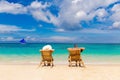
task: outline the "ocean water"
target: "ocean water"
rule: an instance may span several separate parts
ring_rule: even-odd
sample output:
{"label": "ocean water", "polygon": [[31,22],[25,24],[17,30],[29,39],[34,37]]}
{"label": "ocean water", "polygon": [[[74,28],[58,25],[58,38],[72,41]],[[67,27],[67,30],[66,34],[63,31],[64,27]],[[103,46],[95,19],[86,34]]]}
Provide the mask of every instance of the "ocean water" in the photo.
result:
{"label": "ocean water", "polygon": [[[0,43],[0,63],[2,64],[6,64],[10,63],[9,64],[13,63],[17,64],[26,63],[37,63],[37,64],[39,63],[41,59],[41,55],[39,51],[44,45],[50,44],[55,51],[53,53],[54,63],[67,64],[68,62],[68,53],[69,55],[67,48],[70,48],[74,46],[74,44],[70,43],[29,43],[25,44],[13,43]],[[93,43],[95,44],[89,43],[90,44],[86,43],[87,44],[83,43],[79,43],[78,45],[79,47],[83,47],[86,49],[82,52],[82,56],[83,60],[86,64],[93,63],[102,64],[100,63],[105,64],[120,64],[120,44],[97,44]]]}

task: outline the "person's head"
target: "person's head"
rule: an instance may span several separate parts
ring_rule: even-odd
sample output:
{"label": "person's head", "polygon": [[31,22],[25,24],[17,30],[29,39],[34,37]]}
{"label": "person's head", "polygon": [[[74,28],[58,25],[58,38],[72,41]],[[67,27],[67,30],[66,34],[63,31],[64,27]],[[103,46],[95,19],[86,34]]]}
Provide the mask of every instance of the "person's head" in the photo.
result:
{"label": "person's head", "polygon": [[78,47],[77,44],[74,44],[74,48],[77,48]]}

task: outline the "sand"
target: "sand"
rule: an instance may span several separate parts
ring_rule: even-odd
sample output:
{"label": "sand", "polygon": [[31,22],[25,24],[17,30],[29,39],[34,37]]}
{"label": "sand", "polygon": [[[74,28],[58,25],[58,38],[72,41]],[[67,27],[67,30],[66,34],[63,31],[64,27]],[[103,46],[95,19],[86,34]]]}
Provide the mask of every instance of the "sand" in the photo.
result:
{"label": "sand", "polygon": [[23,64],[25,65],[21,64],[13,65],[14,64],[9,65],[4,64],[0,64],[0,80],[120,80],[120,65],[104,65],[106,64],[100,65],[91,65],[93,64],[86,65],[86,68],[76,67],[68,67],[68,65],[55,65],[53,68],[49,67],[44,67],[36,68],[39,66],[36,64],[31,65],[27,64]]}

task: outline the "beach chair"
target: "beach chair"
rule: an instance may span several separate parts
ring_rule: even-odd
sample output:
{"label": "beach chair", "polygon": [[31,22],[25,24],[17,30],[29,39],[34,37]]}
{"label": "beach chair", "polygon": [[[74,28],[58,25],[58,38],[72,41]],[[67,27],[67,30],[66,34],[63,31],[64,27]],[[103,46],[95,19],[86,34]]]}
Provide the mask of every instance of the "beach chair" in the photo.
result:
{"label": "beach chair", "polygon": [[69,65],[71,68],[73,61],[75,65],[78,66],[78,63],[80,67],[81,66],[85,67],[83,60],[82,61],[81,52],[85,49],[83,48],[68,48],[69,54],[68,59]]}
{"label": "beach chair", "polygon": [[50,66],[53,67],[54,66],[53,61],[53,59],[52,54],[54,50],[43,50],[39,51],[41,52],[41,59],[42,59],[39,66],[42,65],[46,66]]}

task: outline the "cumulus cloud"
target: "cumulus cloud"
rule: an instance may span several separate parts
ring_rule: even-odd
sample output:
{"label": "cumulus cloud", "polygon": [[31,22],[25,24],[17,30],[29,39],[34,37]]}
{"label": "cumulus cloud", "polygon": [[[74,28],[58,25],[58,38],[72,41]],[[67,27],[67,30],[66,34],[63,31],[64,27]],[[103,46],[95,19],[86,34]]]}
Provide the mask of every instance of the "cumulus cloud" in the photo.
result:
{"label": "cumulus cloud", "polygon": [[[60,4],[57,5],[59,8],[58,16],[53,15],[50,10],[49,10],[52,4],[47,2],[42,3],[41,1],[35,1],[31,2],[31,4],[26,6],[22,5],[23,4],[9,2],[5,0],[1,0],[3,1],[0,1],[0,13],[4,13],[19,14],[28,14],[33,16],[33,18],[34,18],[39,21],[39,20],[42,21],[49,23],[51,23],[58,27],[58,31],[73,30],[82,30],[80,29],[84,28],[81,23],[83,21],[84,21],[88,22],[92,20],[96,17],[97,20],[100,21],[105,21],[108,17],[110,14],[107,12],[106,7],[110,6],[109,5],[114,3],[118,1],[119,0],[62,0]],[[119,15],[120,13],[120,6],[119,4],[115,4],[113,8],[111,10],[113,13],[110,17],[109,19],[113,21],[113,22],[120,21]]]}
{"label": "cumulus cloud", "polygon": [[104,9],[98,9],[95,13],[95,14],[98,18],[99,21],[105,21],[106,18],[108,14],[106,10]]}
{"label": "cumulus cloud", "polygon": [[9,3],[8,1],[2,0],[0,2],[0,13],[5,13],[18,14],[23,14],[27,12],[26,6],[25,8],[22,4],[16,3]]}
{"label": "cumulus cloud", "polygon": [[106,17],[107,15],[108,17],[108,12],[104,9],[107,7],[111,4],[117,1],[118,0],[63,0],[63,1],[60,6],[60,10],[58,18],[58,22],[57,26],[63,27],[63,28],[72,30],[77,29],[75,30],[80,30],[82,27],[83,26],[79,23],[82,21],[88,21],[93,20],[93,18],[97,16],[97,19],[100,21],[105,21]]}
{"label": "cumulus cloud", "polygon": [[88,15],[83,11],[78,11],[75,16],[77,17],[75,18],[79,18],[82,19],[86,17]]}
{"label": "cumulus cloud", "polygon": [[42,2],[34,1],[29,5],[31,6],[28,6],[28,10],[30,13],[35,19],[44,21],[48,23],[55,23],[55,21],[56,17],[52,14],[50,12],[47,8],[50,7],[50,3],[45,2],[43,5]]}
{"label": "cumulus cloud", "polygon": [[118,12],[120,11],[120,4],[115,4],[117,5],[114,5],[112,9],[111,10],[111,11]]}
{"label": "cumulus cloud", "polygon": [[46,22],[49,22],[49,18],[47,17],[48,15],[47,16],[47,11],[42,11],[47,9],[46,8],[49,6],[46,2],[43,6],[41,2],[35,1],[34,2],[33,1],[29,7],[28,7],[31,15],[36,19],[38,20],[42,20]]}
{"label": "cumulus cloud", "polygon": [[18,31],[35,31],[35,29],[30,29],[32,30],[27,29],[23,29],[19,27],[12,25],[6,25],[0,24],[0,33],[6,33]]}
{"label": "cumulus cloud", "polygon": [[56,21],[56,17],[50,13],[51,12],[47,9],[50,5],[50,4],[46,2],[43,4],[41,3],[43,2],[34,1],[29,5],[25,6],[21,4],[17,3],[9,2],[5,0],[1,0],[3,1],[0,1],[0,13],[4,13],[15,14],[29,14],[33,16],[36,20],[40,20],[44,21],[48,23],[58,23]]}
{"label": "cumulus cloud", "polygon": [[114,22],[113,25],[114,28],[120,28],[120,22]]}
{"label": "cumulus cloud", "polygon": [[115,4],[111,10],[112,12],[113,10],[113,13],[110,18],[112,21],[120,21],[120,15],[119,17],[120,11],[120,4],[116,4],[116,6]]}
{"label": "cumulus cloud", "polygon": [[120,29],[120,20],[119,22],[117,21],[113,23],[112,26],[109,27],[109,29],[118,29],[116,30]]}
{"label": "cumulus cloud", "polygon": [[120,29],[120,15],[119,17],[120,11],[120,4],[116,4],[112,7],[111,11],[114,13],[110,16],[110,20],[114,21],[113,22],[112,26],[110,26],[110,29]]}

